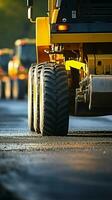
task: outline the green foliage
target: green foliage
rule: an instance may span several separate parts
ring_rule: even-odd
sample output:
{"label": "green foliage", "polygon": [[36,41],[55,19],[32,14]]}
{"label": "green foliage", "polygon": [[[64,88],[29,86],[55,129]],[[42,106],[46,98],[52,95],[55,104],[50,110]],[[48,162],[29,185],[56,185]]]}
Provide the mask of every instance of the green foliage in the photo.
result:
{"label": "green foliage", "polygon": [[[14,41],[19,38],[30,37],[30,38],[35,37],[35,25],[30,23],[27,18],[27,13],[26,0],[0,0],[0,48],[8,47],[13,48],[14,44]],[[46,14],[47,10],[47,0],[34,0],[35,9],[34,10],[34,16],[38,16],[37,15],[41,16]]]}

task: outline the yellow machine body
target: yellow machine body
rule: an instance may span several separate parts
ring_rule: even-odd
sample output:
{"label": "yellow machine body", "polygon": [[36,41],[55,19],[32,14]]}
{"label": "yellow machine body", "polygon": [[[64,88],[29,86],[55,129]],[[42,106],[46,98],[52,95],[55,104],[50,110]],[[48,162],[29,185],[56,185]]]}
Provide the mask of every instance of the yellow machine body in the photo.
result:
{"label": "yellow machine body", "polygon": [[[69,31],[64,31],[60,29],[60,31],[54,32],[56,33],[51,32],[51,25],[56,23],[60,7],[59,9],[59,7],[61,4],[61,0],[60,1],[52,0],[48,0],[48,17],[37,17],[36,20],[36,40],[37,58],[37,62],[39,63],[43,61],[50,60],[51,56],[50,57],[45,53],[50,50],[50,48],[54,45],[58,45],[62,44],[64,49],[75,50],[79,50],[80,52],[81,57],[80,60],[82,62],[84,63],[83,56],[83,44],[88,43],[107,43],[112,42],[112,33],[87,33],[69,33]],[[77,61],[77,65],[75,62],[76,68],[77,69],[78,69],[80,65],[80,61],[79,63]],[[65,23],[61,24],[60,23],[60,28],[64,25],[65,27]],[[74,68],[74,62],[70,61]],[[67,65],[66,70],[68,67],[69,69],[68,64],[65,64]],[[102,56],[99,56],[103,58],[103,53]],[[64,61],[66,59],[63,59],[63,63]],[[85,63],[88,65],[89,65],[89,63]]]}
{"label": "yellow machine body", "polygon": [[37,58],[37,63],[43,62],[49,60],[49,56],[47,55],[45,51],[49,49],[50,43],[50,30],[49,17],[40,17],[36,18],[36,42]]}
{"label": "yellow machine body", "polygon": [[[78,79],[81,81],[87,77],[89,78],[92,75],[98,75],[97,77],[93,78],[91,83],[95,82],[96,83],[99,78],[99,75],[105,75],[102,79],[105,85],[105,76],[110,75],[112,75],[112,31],[108,23],[108,28],[105,19],[102,26],[102,18],[101,23],[96,21],[96,25],[94,22],[95,20],[88,22],[88,19],[83,23],[79,21],[75,23],[69,23],[65,17],[60,20],[61,7],[62,3],[69,3],[68,1],[58,0],[48,0],[48,17],[36,17],[36,41],[37,59],[37,63],[40,63],[46,61],[56,62],[65,64],[66,71],[69,71],[74,68],[79,71],[79,76],[82,76]],[[77,15],[76,11],[72,9],[72,20],[77,19]],[[109,16],[105,15],[104,14],[104,18]],[[100,31],[99,26],[101,26],[101,30]],[[112,26],[112,22],[108,22],[111,24]],[[94,6],[94,1],[92,5]],[[87,90],[89,88],[87,85]],[[106,93],[106,90],[103,92]],[[87,96],[90,93],[88,92]],[[106,4],[106,0],[104,3]],[[83,32],[83,28],[85,29]],[[82,94],[84,93],[82,90]],[[84,84],[85,86],[85,79]],[[63,16],[63,10],[62,13]],[[72,31],[69,30],[72,29]],[[85,23],[85,28],[84,26]]]}

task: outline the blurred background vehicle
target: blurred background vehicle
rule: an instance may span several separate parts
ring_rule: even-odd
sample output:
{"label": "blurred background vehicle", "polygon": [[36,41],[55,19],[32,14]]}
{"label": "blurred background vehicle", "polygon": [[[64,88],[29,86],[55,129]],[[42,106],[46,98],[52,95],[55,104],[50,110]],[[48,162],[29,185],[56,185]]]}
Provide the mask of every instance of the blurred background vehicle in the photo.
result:
{"label": "blurred background vehicle", "polygon": [[8,63],[10,59],[12,59],[13,54],[13,50],[8,48],[2,48],[4,49],[0,49],[0,98],[10,98],[11,96],[11,84],[10,77],[8,75]]}
{"label": "blurred background vehicle", "polygon": [[12,98],[21,99],[23,99],[27,93],[27,85],[28,71],[31,64],[36,62],[36,55],[35,44],[35,40],[33,39],[23,38],[25,39],[19,39],[15,41],[15,43],[14,54],[11,60],[9,61],[8,66],[8,74],[11,80],[12,84]]}

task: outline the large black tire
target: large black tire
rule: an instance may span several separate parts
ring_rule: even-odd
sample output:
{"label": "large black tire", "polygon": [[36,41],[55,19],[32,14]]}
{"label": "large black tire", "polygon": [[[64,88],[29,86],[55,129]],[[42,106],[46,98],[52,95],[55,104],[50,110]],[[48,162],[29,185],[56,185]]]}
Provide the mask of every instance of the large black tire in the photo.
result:
{"label": "large black tire", "polygon": [[34,94],[33,101],[33,105],[35,105],[33,108],[34,112],[33,110],[34,116],[34,128],[35,132],[39,133],[40,131],[40,127],[39,129],[40,122],[39,117],[40,119],[39,115],[40,117],[39,108],[39,96],[40,80],[40,75],[41,69],[46,67],[47,63],[43,63],[38,65],[37,65],[34,71],[34,81],[33,88]]}
{"label": "large black tire", "polygon": [[69,114],[69,103],[68,86],[68,82],[67,75],[65,69],[66,68],[62,65],[58,65],[54,63],[48,63],[44,65],[46,66],[44,67],[42,67],[40,77],[40,87],[39,96],[40,96],[39,100],[40,116],[40,131],[43,136],[48,135],[63,136],[67,135],[68,130]]}
{"label": "large black tire", "polygon": [[12,97],[15,99],[24,99],[25,98],[26,90],[26,80],[25,80],[15,79],[17,80],[13,80],[12,87]]}
{"label": "large black tire", "polygon": [[34,93],[33,92],[33,88],[34,74],[35,65],[34,64],[30,67],[28,77],[28,125],[30,130],[33,131],[34,131],[34,126],[33,123],[34,125],[33,111],[34,107],[33,109],[33,97]]}

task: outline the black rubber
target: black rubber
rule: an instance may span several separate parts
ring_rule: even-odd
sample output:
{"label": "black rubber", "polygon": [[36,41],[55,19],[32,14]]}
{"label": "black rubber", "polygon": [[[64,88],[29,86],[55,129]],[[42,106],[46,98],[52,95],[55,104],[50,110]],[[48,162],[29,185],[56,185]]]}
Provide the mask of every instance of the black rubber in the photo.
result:
{"label": "black rubber", "polygon": [[30,130],[33,131],[34,131],[34,127],[33,123],[34,125],[33,110],[34,110],[33,105],[33,97],[34,93],[33,92],[33,88],[34,74],[34,70],[36,66],[37,65],[33,64],[32,65],[29,70],[28,79],[28,125]]}
{"label": "black rubber", "polygon": [[62,65],[58,65],[54,63],[48,63],[41,69],[40,80],[40,96],[39,100],[40,106],[40,131],[42,135],[48,135],[63,136],[67,135],[68,131],[69,113],[69,100],[68,85],[68,81],[66,71],[64,66]]}
{"label": "black rubber", "polygon": [[39,124],[40,126],[40,122],[39,118],[40,120],[39,105],[39,96],[40,80],[40,75],[41,69],[46,67],[47,63],[44,63],[36,65],[34,72],[34,82],[33,87],[34,95],[33,102],[34,108],[33,106],[34,112],[33,110],[34,116],[34,128],[35,132],[39,133],[40,132],[40,128]]}

